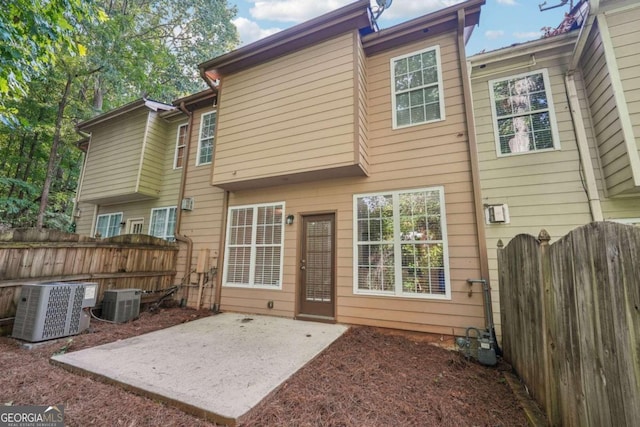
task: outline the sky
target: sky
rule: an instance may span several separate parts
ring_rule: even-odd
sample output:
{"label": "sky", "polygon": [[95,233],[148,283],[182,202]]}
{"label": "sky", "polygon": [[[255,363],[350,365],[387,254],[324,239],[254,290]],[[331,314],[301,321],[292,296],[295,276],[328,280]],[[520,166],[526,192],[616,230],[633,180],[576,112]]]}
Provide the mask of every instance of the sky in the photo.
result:
{"label": "sky", "polygon": [[[540,38],[542,33],[541,28],[546,26],[555,27],[562,21],[565,13],[569,11],[569,2],[564,6],[541,12],[538,5],[545,0],[487,0],[481,11],[480,25],[475,28],[467,47],[467,56],[483,51],[488,51]],[[241,44],[247,44],[350,3],[356,0],[228,0],[229,4],[235,4],[238,8],[238,15],[234,22],[239,32]],[[378,23],[381,29],[389,27],[460,2],[463,0],[393,0],[392,4],[381,16]],[[562,0],[547,0],[547,7],[562,3]],[[371,0],[374,6],[376,0]]]}

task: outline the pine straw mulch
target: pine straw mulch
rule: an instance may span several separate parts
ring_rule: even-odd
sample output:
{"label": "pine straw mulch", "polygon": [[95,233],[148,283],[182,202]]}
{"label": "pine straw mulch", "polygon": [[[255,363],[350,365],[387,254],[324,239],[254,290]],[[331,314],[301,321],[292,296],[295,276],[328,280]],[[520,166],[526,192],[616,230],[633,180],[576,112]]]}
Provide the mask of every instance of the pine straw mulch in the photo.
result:
{"label": "pine straw mulch", "polygon": [[[326,350],[295,374],[241,419],[240,426],[524,426],[528,424],[520,406],[501,374],[508,366],[501,364],[496,368],[488,368],[466,360],[457,353],[440,348],[428,342],[428,335],[409,334],[366,327],[353,327]],[[62,340],[40,346],[32,350],[21,349],[16,341],[5,337],[0,338],[0,365],[2,376],[0,387],[0,404],[65,404],[65,420],[67,426],[214,426],[209,423],[152,400],[129,393],[120,388],[77,375],[49,363],[49,356],[68,345],[67,351],[73,351],[141,334],[207,316],[211,312],[173,308],[161,310],[154,314],[142,313],[139,319],[126,324],[116,325],[92,321],[92,331],[73,337],[72,341]]]}

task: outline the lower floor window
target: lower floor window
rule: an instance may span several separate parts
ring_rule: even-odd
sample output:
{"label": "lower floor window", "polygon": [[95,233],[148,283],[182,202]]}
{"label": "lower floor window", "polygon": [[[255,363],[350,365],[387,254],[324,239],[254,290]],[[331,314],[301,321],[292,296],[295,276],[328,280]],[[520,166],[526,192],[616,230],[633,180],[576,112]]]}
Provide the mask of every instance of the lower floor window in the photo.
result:
{"label": "lower floor window", "polygon": [[121,224],[123,213],[112,213],[108,214],[98,215],[96,225],[95,236],[97,237],[106,238],[120,235]]}
{"label": "lower floor window", "polygon": [[448,255],[444,201],[444,191],[442,186],[422,189],[354,195],[354,292],[360,294],[369,294],[437,298],[446,299],[450,298],[450,288],[448,272]]}
{"label": "lower floor window", "polygon": [[150,223],[149,234],[153,236],[171,241],[175,241],[174,232],[175,234],[176,214],[176,207],[155,208],[151,210],[151,219]]}
{"label": "lower floor window", "polygon": [[229,208],[224,267],[224,284],[230,286],[238,286],[272,288],[281,289],[282,273],[284,202],[280,203],[233,207]]}

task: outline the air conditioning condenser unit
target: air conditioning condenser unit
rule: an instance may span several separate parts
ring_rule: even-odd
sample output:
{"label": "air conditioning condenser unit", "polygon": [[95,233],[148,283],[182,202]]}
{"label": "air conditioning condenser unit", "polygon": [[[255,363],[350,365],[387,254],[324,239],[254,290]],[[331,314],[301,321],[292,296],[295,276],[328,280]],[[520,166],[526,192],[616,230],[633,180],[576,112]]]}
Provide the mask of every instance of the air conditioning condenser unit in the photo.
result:
{"label": "air conditioning condenser unit", "polygon": [[105,291],[102,303],[102,318],[111,321],[118,323],[123,323],[135,318],[139,315],[141,292],[139,289],[118,289],[114,290],[109,290]]}
{"label": "air conditioning condenser unit", "polygon": [[79,283],[51,282],[51,283],[23,285],[17,309],[12,333],[12,337],[32,342],[36,342],[68,336],[77,334],[89,328],[90,314],[83,309],[93,307],[96,301],[98,284],[85,282]]}

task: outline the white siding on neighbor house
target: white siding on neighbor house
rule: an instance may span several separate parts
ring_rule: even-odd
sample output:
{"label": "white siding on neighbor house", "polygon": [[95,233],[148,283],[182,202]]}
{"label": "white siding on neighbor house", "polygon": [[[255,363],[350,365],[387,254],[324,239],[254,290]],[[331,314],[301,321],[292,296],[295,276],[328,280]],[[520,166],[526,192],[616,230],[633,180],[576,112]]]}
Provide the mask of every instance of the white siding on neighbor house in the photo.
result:
{"label": "white siding on neighbor house", "polygon": [[356,153],[354,104],[355,34],[348,33],[316,45],[240,72],[223,77],[214,162],[213,183],[220,184],[353,165]]}
{"label": "white siding on neighbor house", "polygon": [[[336,212],[337,307],[336,320],[340,322],[372,325],[447,334],[463,334],[466,327],[471,325],[481,327],[484,323],[481,291],[474,292],[470,298],[466,279],[480,276],[477,232],[474,217],[473,196],[461,81],[455,34],[446,34],[366,58],[368,146],[369,154],[369,176],[334,179],[231,192],[229,206],[286,201],[286,215],[294,214],[296,219],[293,225],[285,227],[283,286],[281,291],[222,288],[222,310],[271,314],[290,317],[296,314],[296,290],[299,277],[298,261],[301,215],[308,213]],[[353,260],[353,194],[443,186],[446,207],[451,286],[451,300],[441,300],[378,296],[354,294]],[[436,45],[440,45],[447,120],[393,131],[390,92],[390,58]],[[274,309],[267,309],[268,300],[274,300]]]}

